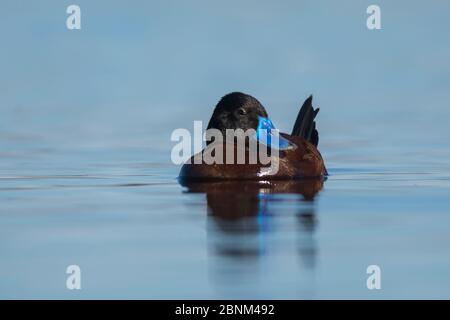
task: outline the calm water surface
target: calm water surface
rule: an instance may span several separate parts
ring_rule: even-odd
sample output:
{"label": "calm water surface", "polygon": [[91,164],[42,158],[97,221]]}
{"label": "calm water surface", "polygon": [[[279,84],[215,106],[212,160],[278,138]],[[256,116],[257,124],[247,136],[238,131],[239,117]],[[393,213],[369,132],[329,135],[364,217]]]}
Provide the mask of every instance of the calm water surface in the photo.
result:
{"label": "calm water surface", "polygon": [[[406,168],[375,166],[358,167],[345,165],[346,161],[336,159],[329,166],[330,176],[326,182],[310,181],[273,186],[241,184],[181,187],[176,180],[178,168],[168,163],[146,160],[159,157],[149,148],[114,149],[26,150],[5,156],[1,168],[1,246],[0,290],[2,298],[319,298],[449,298],[448,281],[450,277],[450,204],[449,197],[450,181],[449,168],[427,165]],[[82,269],[82,291],[74,292],[65,289],[65,267],[77,263]],[[366,289],[366,266],[377,263],[382,269],[382,290],[375,292]]]}
{"label": "calm water surface", "polygon": [[[170,298],[174,299],[219,298],[275,298],[298,299],[333,298],[450,298],[450,132],[448,128],[450,92],[449,42],[440,37],[449,29],[449,5],[443,2],[434,7],[418,1],[378,1],[383,11],[383,30],[371,33],[365,26],[365,3],[350,1],[338,6],[332,1],[312,2],[298,1],[283,5],[272,2],[232,2],[229,7],[199,0],[189,5],[139,1],[132,6],[120,1],[79,1],[84,16],[82,32],[70,32],[65,29],[65,7],[55,0],[24,5],[15,1],[2,2],[0,33],[2,39],[0,86],[0,298]],[[314,92],[316,105],[321,107],[317,122],[321,140],[319,145],[331,176],[325,181],[271,184],[180,185],[176,179],[180,168],[170,162],[171,131],[181,127],[191,129],[193,120],[207,121],[220,95],[238,89],[259,97],[278,127],[289,132],[301,101]],[[66,290],[66,266],[78,264],[82,271],[82,290]],[[382,290],[366,289],[366,267],[373,264],[381,266]]]}

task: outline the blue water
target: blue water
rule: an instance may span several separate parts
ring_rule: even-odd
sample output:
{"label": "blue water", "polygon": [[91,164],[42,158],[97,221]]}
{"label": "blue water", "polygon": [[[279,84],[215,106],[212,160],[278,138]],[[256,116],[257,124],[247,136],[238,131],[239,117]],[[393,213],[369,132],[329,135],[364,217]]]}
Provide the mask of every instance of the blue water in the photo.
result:
{"label": "blue water", "polygon": [[[366,27],[368,1],[263,1],[191,2],[171,1],[75,1],[82,9],[82,30],[68,31],[65,26],[67,1],[20,2],[11,0],[0,3],[0,189],[0,298],[170,298],[174,299],[221,298],[274,298],[303,299],[330,298],[450,298],[450,103],[450,44],[445,34],[450,28],[450,2],[376,1],[382,11],[382,30],[369,31]],[[265,106],[277,127],[289,133],[301,103],[310,93],[314,94],[314,105],[322,108],[317,119],[321,151],[330,174],[312,200],[303,198],[301,186],[278,188],[212,186],[198,190],[181,186],[176,180],[180,167],[171,163],[171,132],[177,128],[193,129],[193,120],[208,121],[215,104],[221,96],[236,89],[256,96]],[[78,264],[82,271],[82,290],[66,289],[66,266]],[[381,268],[381,290],[366,289],[366,267],[375,264]]]}

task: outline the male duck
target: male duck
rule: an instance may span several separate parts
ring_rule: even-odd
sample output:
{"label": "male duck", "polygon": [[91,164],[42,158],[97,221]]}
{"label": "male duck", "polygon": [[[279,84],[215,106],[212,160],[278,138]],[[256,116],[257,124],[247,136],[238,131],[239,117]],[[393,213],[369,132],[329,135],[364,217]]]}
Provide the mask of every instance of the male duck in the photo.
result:
{"label": "male duck", "polygon": [[[201,180],[268,180],[295,179],[325,177],[327,173],[322,157],[317,148],[319,137],[314,120],[319,110],[312,107],[312,95],[307,99],[301,108],[296,120],[291,134],[280,133],[278,139],[278,145],[274,146],[271,142],[272,129],[275,129],[265,109],[257,99],[249,95],[237,91],[224,96],[217,105],[209,122],[207,129],[218,129],[225,137],[227,129],[257,130],[256,138],[259,144],[263,142],[268,150],[277,150],[277,156],[271,160],[276,162],[276,170],[272,172],[268,171],[267,164],[257,163],[247,163],[243,164],[233,163],[208,163],[202,159],[203,154],[211,152],[211,148],[216,147],[214,143],[208,142],[207,146],[203,151],[192,157],[181,167],[180,179],[184,181]],[[239,146],[234,142],[234,155],[238,152]],[[248,140],[244,152],[248,157]],[[259,132],[268,132],[265,136]],[[225,152],[226,143],[222,143]],[[257,129],[266,129],[261,131]],[[262,138],[266,139],[264,143]]]}

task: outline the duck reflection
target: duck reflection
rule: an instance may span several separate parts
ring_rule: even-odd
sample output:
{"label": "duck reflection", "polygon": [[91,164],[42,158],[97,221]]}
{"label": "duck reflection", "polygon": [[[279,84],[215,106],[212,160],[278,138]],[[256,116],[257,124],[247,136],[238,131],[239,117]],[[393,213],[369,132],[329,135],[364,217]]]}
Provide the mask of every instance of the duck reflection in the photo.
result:
{"label": "duck reflection", "polygon": [[181,182],[187,189],[187,193],[206,193],[208,221],[207,222],[208,244],[212,254],[234,260],[238,259],[253,260],[266,254],[268,250],[276,251],[279,244],[278,238],[287,238],[283,236],[295,232],[298,239],[297,249],[304,266],[309,267],[314,267],[317,250],[312,236],[317,225],[314,208],[314,200],[316,196],[323,187],[323,179],[309,179],[300,181],[228,181],[206,182]]}

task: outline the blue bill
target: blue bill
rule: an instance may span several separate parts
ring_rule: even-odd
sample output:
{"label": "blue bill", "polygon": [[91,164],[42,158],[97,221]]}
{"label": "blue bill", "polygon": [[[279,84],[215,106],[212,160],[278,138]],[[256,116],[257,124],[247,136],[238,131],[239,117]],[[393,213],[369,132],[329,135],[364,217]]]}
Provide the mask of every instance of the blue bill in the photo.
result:
{"label": "blue bill", "polygon": [[258,125],[256,132],[256,138],[259,142],[264,144],[272,148],[283,150],[293,148],[296,146],[293,143],[286,139],[282,137],[276,129],[271,120],[267,118],[259,116],[258,119],[259,120]]}

